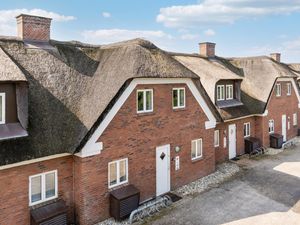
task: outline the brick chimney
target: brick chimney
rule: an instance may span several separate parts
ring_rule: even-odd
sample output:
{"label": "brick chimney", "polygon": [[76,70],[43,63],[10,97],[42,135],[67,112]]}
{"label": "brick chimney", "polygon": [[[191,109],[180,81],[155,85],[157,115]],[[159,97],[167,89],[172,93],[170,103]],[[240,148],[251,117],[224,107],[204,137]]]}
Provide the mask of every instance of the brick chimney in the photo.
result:
{"label": "brick chimney", "polygon": [[204,43],[199,43],[199,47],[200,55],[206,57],[215,57],[215,45],[216,45],[215,43],[207,42],[202,42]]}
{"label": "brick chimney", "polygon": [[281,54],[279,53],[271,53],[270,56],[271,58],[278,62],[282,61],[281,60]]}
{"label": "brick chimney", "polygon": [[16,17],[17,23],[17,29],[18,37],[22,39],[23,40],[31,41],[44,42],[48,42],[50,39],[50,34],[51,18],[47,18],[43,17],[22,14]]}

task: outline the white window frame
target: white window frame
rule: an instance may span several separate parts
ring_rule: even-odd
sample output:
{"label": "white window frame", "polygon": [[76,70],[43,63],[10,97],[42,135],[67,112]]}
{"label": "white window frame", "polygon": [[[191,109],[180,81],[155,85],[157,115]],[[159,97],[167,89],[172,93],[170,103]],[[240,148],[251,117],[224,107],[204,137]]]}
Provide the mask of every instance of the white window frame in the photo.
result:
{"label": "white window frame", "polygon": [[[54,171],[51,171],[34,175],[30,176],[29,177],[29,206],[33,206],[50,200],[54,199],[58,197],[58,175],[57,170],[52,170]],[[31,202],[32,199],[31,198],[32,191],[31,188],[31,179],[40,176],[41,178],[41,200],[35,202]],[[47,198],[46,197],[46,175],[53,173],[55,174],[55,195],[51,197]]]}
{"label": "white window frame", "polygon": [[275,92],[277,97],[280,97],[281,95],[281,84],[277,83],[276,85]]}
{"label": "white window frame", "polygon": [[[203,143],[202,138],[197,139],[193,140],[192,139],[191,146],[191,156],[192,160],[194,160],[202,158],[203,154]],[[196,144],[196,156],[194,157],[192,157],[192,152],[193,142],[197,143]],[[198,142],[200,142],[201,149],[200,147],[199,151],[200,149],[200,152],[197,152],[198,146]]]}
{"label": "white window frame", "polygon": [[[153,112],[154,105],[153,98],[153,89],[139,89],[138,91],[137,89],[136,96],[136,101],[137,113],[144,113]],[[150,90],[151,96],[151,104],[152,108],[148,110],[146,108],[146,92],[149,92]],[[139,110],[138,107],[138,95],[141,91],[143,94],[143,110]]]}
{"label": "white window frame", "polygon": [[[270,135],[272,133],[274,133],[275,129],[275,124],[274,119],[270,119],[268,122],[269,131]],[[272,124],[272,126],[269,125]]]}
{"label": "white window frame", "polygon": [[[230,100],[233,99],[233,94],[234,96],[233,90],[233,86],[231,83],[230,85],[226,85],[226,100]],[[230,96],[227,95],[230,93]],[[230,92],[229,90],[230,88]]]}
{"label": "white window frame", "polygon": [[297,122],[298,124],[297,119],[297,113],[294,113],[293,116],[293,126],[297,126]]}
{"label": "white window frame", "polygon": [[[128,183],[128,176],[129,178],[128,169],[128,158],[124,158],[122,159],[116,160],[108,163],[108,185],[109,189],[116,187],[120,185]],[[114,163],[117,163],[117,168],[116,166],[117,172],[117,183],[113,185],[110,185],[110,165]],[[120,181],[120,163],[121,161],[125,161],[126,163],[126,180],[121,182]]]}
{"label": "white window frame", "polygon": [[[225,100],[225,86],[223,85],[217,85],[217,101],[220,101]],[[219,88],[220,90],[220,95],[219,93]],[[220,96],[220,99],[219,97]]]}
{"label": "white window frame", "polygon": [[290,96],[291,96],[291,92],[292,88],[291,87],[291,83],[287,83],[287,95]]}
{"label": "white window frame", "polygon": [[[173,109],[176,109],[185,108],[186,97],[185,92],[185,88],[173,88],[172,91],[172,103]],[[178,101],[177,103],[179,104],[176,106],[174,104],[174,100],[173,96],[174,98],[173,93],[175,91],[177,91]],[[183,106],[180,106],[180,90],[183,90]]]}
{"label": "white window frame", "polygon": [[219,147],[220,145],[220,134],[219,130],[215,130],[214,133],[214,147]]}
{"label": "white window frame", "polygon": [[[246,122],[248,123],[244,123],[244,131],[243,129],[244,134],[244,138],[249,137],[250,137],[251,133],[251,126],[250,122]],[[248,127],[248,131],[247,129]]]}
{"label": "white window frame", "polygon": [[2,98],[2,118],[0,118],[0,124],[5,124],[6,120],[5,121],[6,114],[5,116],[6,106],[6,94],[4,93],[0,93],[0,97]]}

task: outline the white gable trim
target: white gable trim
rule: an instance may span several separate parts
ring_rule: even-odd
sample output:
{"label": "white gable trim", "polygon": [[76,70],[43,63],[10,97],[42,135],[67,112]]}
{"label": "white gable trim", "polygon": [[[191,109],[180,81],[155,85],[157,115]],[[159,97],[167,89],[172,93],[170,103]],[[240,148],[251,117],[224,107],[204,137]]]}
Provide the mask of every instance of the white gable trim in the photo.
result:
{"label": "white gable trim", "polygon": [[205,123],[205,128],[208,129],[215,128],[216,124],[216,119],[215,117],[209,108],[207,104],[199,92],[199,91],[191,79],[187,78],[137,78],[132,80],[128,87],[125,90],[109,112],[101,123],[84,146],[79,153],[74,154],[80,157],[86,157],[98,154],[100,154],[103,147],[103,143],[97,141],[119,110],[125,102],[136,87],[137,85],[150,84],[169,84],[184,83],[186,84],[204,112],[208,119]]}
{"label": "white gable trim", "polygon": [[[293,79],[295,78],[282,77],[280,77],[276,79],[275,84],[278,82],[276,81],[290,82],[292,83],[294,91],[297,97],[298,101],[298,108],[300,108],[300,97],[297,85],[295,80]],[[271,99],[271,96],[268,100],[266,107],[265,107],[266,109],[263,115],[267,115],[268,113],[267,108]],[[274,85],[271,91],[272,94],[273,92],[273,91],[276,85],[275,85]]]}

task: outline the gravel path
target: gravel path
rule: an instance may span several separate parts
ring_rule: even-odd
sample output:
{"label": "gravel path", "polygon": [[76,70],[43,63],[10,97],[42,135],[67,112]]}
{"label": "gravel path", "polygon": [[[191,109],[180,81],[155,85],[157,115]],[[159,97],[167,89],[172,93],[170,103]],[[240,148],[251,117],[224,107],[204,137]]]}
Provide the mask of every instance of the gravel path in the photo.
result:
{"label": "gravel path", "polygon": [[[199,179],[189,184],[183,186],[174,191],[174,193],[183,197],[193,194],[202,192],[209,189],[210,188],[222,183],[239,172],[239,166],[234,163],[227,162],[222,164],[218,165],[215,172],[205,177]],[[112,217],[96,225],[125,225],[129,224],[128,220],[127,220],[120,222],[115,221]],[[147,211],[142,214],[147,215],[149,211],[149,208]],[[151,213],[152,216],[155,213]]]}

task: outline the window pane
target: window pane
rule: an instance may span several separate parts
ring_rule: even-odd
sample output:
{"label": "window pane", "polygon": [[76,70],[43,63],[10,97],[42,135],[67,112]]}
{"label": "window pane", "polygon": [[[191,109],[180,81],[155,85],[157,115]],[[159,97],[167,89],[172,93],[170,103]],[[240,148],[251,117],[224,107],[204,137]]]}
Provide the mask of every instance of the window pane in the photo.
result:
{"label": "window pane", "polygon": [[42,199],[41,188],[41,176],[37,176],[39,177],[35,177],[31,178],[31,201],[32,203],[38,201]]}
{"label": "window pane", "polygon": [[55,173],[49,173],[51,174],[46,174],[45,179],[46,185],[45,183],[46,191],[46,198],[49,198],[55,196]]}
{"label": "window pane", "polygon": [[2,106],[3,108],[2,104],[3,100],[2,98],[4,97],[0,96],[0,121],[3,121],[2,114]]}
{"label": "window pane", "polygon": [[114,163],[109,164],[109,185],[111,186],[116,184],[117,182],[117,166],[116,162]]}
{"label": "window pane", "polygon": [[146,110],[152,110],[152,92],[150,91],[146,91]]}
{"label": "window pane", "polygon": [[143,101],[143,92],[138,92],[138,104],[137,102],[138,106],[138,111],[143,111],[143,104],[144,106]]}
{"label": "window pane", "polygon": [[180,94],[180,106],[184,106],[184,100],[185,102],[184,95],[184,89],[181,89],[179,90]]}
{"label": "window pane", "polygon": [[176,107],[178,106],[178,94],[177,90],[173,90],[173,106]]}
{"label": "window pane", "polygon": [[202,140],[197,140],[197,154],[198,152],[197,156],[199,157],[202,156]]}
{"label": "window pane", "polygon": [[192,141],[192,147],[191,154],[192,158],[195,158],[196,156],[196,141]]}
{"label": "window pane", "polygon": [[120,172],[120,182],[122,182],[127,180],[127,173],[126,175],[127,165],[126,160],[122,160],[121,162],[120,160],[120,166],[119,164]]}

